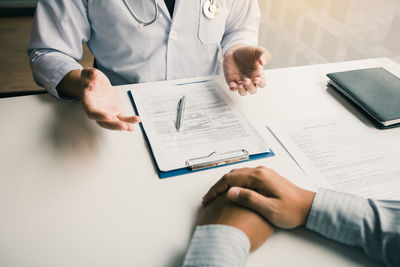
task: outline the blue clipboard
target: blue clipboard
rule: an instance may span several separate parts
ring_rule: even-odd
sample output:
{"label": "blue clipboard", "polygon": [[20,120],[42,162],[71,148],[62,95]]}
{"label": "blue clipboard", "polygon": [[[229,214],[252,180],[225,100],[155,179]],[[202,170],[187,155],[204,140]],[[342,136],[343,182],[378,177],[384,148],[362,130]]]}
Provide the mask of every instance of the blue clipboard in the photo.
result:
{"label": "blue clipboard", "polygon": [[[163,179],[164,178],[168,178],[172,177],[201,171],[220,167],[230,165],[241,163],[248,161],[255,160],[263,158],[271,157],[275,155],[273,151],[269,150],[268,152],[257,154],[249,155],[247,160],[243,160],[235,162],[224,164],[219,164],[215,166],[204,168],[197,170],[193,170],[189,167],[168,171],[161,171],[158,166],[157,162],[154,156],[152,148],[142,123],[139,123],[140,127],[145,139],[146,143],[151,151],[151,155],[152,159],[155,164],[158,174],[159,178]],[[129,89],[128,94],[130,99],[134,110],[137,115],[139,116],[139,114],[132,94],[130,90]]]}

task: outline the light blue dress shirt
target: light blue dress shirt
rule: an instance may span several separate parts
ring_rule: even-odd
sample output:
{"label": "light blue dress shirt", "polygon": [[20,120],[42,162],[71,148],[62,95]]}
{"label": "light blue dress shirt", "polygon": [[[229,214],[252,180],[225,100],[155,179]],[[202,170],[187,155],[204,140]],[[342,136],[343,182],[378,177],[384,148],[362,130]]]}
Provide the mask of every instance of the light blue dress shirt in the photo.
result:
{"label": "light blue dress shirt", "polygon": [[[306,227],[330,239],[352,246],[361,247],[369,257],[383,262],[389,266],[400,266],[400,201],[381,201],[364,198],[324,189],[317,192],[312,205]],[[250,246],[247,236],[237,228],[219,225],[210,225],[206,226],[197,226],[183,264],[184,267],[197,267],[201,266],[216,267],[241,267],[245,266],[249,252]]]}
{"label": "light blue dress shirt", "polygon": [[[220,11],[216,19],[208,19],[203,14],[202,7],[206,0],[177,0],[172,21],[164,0],[158,0],[160,15],[154,24],[143,27],[132,17],[122,0],[39,0],[33,24],[28,50],[33,75],[36,82],[47,89],[53,95],[59,97],[55,88],[64,76],[70,71],[83,68],[77,62],[82,56],[82,42],[86,42],[96,61],[97,67],[107,75],[113,85],[154,81],[216,74],[220,71],[217,57],[220,46],[224,54],[230,46],[240,43],[257,46],[260,15],[258,0],[218,0]],[[135,13],[145,22],[155,18],[153,0],[128,0]]]}
{"label": "light blue dress shirt", "polygon": [[184,261],[183,266],[186,267],[197,267],[201,266],[214,267],[224,266],[228,267],[242,267],[246,265],[247,259],[250,249],[250,242],[245,233],[238,229],[230,226],[220,225],[206,225],[202,226],[198,226],[194,234]]}

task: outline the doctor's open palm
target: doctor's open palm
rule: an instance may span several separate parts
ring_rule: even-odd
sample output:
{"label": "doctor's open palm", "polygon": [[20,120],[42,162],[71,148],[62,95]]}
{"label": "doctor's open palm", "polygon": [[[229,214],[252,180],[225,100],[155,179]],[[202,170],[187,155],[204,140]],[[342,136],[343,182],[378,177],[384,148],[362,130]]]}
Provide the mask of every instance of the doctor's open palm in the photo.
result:
{"label": "doctor's open palm", "polygon": [[270,55],[267,50],[261,47],[256,47],[241,45],[237,45],[232,47],[226,52],[223,65],[225,78],[227,83],[229,86],[231,91],[238,91],[240,95],[244,96],[248,93],[253,94],[257,92],[257,87],[263,88],[266,84],[266,81],[264,73],[264,66],[270,59]]}
{"label": "doctor's open palm", "polygon": [[82,103],[87,115],[101,126],[108,129],[117,130],[123,130],[132,131],[133,127],[132,124],[140,121],[140,118],[136,116],[124,116],[124,105],[117,89],[112,86],[105,74],[98,70],[93,68],[84,68],[81,73],[82,97]]}

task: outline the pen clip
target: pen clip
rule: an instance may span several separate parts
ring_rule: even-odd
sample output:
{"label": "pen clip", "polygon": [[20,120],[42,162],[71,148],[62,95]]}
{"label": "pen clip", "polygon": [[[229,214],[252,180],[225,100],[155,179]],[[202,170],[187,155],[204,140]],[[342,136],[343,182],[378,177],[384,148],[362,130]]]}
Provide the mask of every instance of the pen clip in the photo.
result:
{"label": "pen clip", "polygon": [[179,112],[182,108],[182,100],[183,102],[182,98],[180,98],[178,104],[177,109]]}

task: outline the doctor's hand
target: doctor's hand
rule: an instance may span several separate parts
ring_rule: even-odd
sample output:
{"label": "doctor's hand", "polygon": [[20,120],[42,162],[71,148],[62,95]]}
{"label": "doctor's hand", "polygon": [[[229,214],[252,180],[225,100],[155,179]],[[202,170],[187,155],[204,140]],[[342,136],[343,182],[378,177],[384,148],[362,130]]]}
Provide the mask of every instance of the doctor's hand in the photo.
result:
{"label": "doctor's hand", "polygon": [[271,56],[267,50],[261,47],[255,47],[243,45],[234,45],[225,53],[223,65],[224,73],[226,81],[231,91],[238,91],[240,95],[245,96],[248,91],[251,95],[257,92],[257,87],[262,88],[266,86],[266,81],[264,73],[264,65],[269,62]]}
{"label": "doctor's hand", "polygon": [[227,194],[222,194],[218,196],[208,205],[203,210],[200,218],[199,225],[220,224],[234,227],[240,230],[246,234],[250,241],[251,246],[250,250],[254,251],[258,248],[272,235],[274,228],[259,215],[255,212],[237,205],[228,199]]}
{"label": "doctor's hand", "polygon": [[124,116],[124,108],[122,100],[116,88],[112,86],[109,80],[104,73],[94,68],[86,68],[81,71],[82,103],[84,108],[89,118],[93,119],[101,126],[108,129],[117,130],[122,130],[133,131],[133,123],[139,122],[140,118],[136,116]]}
{"label": "doctor's hand", "polygon": [[306,224],[315,193],[310,191],[305,190],[294,185],[274,171],[264,167],[246,168],[236,169],[223,176],[209,191],[203,198],[203,205],[206,207],[214,202],[216,197],[221,194],[226,194],[230,200],[239,205],[250,209],[260,214],[267,220],[275,226],[288,229],[297,227]]}

